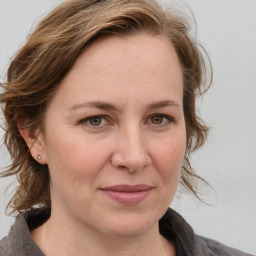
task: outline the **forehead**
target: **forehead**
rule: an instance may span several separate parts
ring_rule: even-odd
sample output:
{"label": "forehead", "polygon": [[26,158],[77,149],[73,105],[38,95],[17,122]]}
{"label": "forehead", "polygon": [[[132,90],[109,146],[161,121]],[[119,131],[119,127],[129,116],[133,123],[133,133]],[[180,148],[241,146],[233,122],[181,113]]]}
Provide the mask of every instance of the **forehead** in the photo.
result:
{"label": "forehead", "polygon": [[[152,70],[160,72],[170,71],[170,68],[176,71],[181,71],[177,55],[171,42],[167,37],[161,36],[153,36],[142,32],[133,35],[121,36],[109,36],[109,37],[97,40],[91,44],[89,46],[77,59],[71,71],[75,71],[77,68],[81,68],[83,66],[87,66],[88,70],[93,70],[99,72],[113,72],[115,69],[121,71],[128,73],[136,73],[136,71],[142,72],[143,71],[148,72]],[[175,72],[178,77],[181,72]],[[137,66],[140,69],[136,69]]]}
{"label": "forehead", "polygon": [[[67,94],[71,96],[67,101],[89,97],[102,97],[104,96],[113,97],[118,93],[121,97],[130,96],[143,96],[154,93],[156,98],[167,93],[175,94],[182,98],[183,86],[182,72],[177,55],[170,41],[164,37],[157,37],[146,34],[137,34],[130,36],[117,36],[109,37],[95,41],[79,56],[74,65],[60,84],[59,91],[57,89],[57,94],[62,94],[63,100]],[[143,91],[144,95],[140,95]]]}

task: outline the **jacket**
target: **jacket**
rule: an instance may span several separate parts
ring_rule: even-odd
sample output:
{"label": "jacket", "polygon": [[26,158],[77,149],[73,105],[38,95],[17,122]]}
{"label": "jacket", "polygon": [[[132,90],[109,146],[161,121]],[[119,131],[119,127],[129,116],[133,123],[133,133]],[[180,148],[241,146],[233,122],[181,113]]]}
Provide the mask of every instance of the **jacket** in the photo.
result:
{"label": "jacket", "polygon": [[[176,255],[180,256],[251,256],[247,254],[235,249],[226,246],[216,241],[196,235],[188,223],[175,211],[169,208],[163,217],[159,220],[159,229],[161,234],[167,239],[176,243]],[[29,231],[43,224],[50,216],[50,209],[42,209],[34,209],[17,216],[14,224],[11,228],[9,234],[0,241],[0,256],[45,256],[38,246],[34,242]]]}

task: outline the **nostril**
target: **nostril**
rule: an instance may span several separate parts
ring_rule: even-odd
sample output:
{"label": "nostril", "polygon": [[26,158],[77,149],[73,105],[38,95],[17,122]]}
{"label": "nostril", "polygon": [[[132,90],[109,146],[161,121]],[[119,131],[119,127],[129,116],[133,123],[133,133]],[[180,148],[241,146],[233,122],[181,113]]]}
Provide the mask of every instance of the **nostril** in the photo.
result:
{"label": "nostril", "polygon": [[125,171],[129,170],[129,168],[123,165],[122,166],[118,166],[119,169],[122,170],[127,170]]}
{"label": "nostril", "polygon": [[119,139],[119,143],[117,144],[114,152],[113,153],[111,161],[112,161],[112,165],[120,170],[127,170],[130,172],[139,171],[143,169],[148,165],[150,164],[151,160],[149,153],[145,147],[145,146],[141,137],[137,134],[130,132],[128,135],[122,134]]}
{"label": "nostril", "polygon": [[133,155],[126,153],[127,154],[122,154],[117,152],[112,156],[112,160],[111,161],[113,166],[116,168],[120,170],[132,172],[139,171],[145,168],[150,162],[150,157],[145,154],[142,156],[143,155],[131,156]]}

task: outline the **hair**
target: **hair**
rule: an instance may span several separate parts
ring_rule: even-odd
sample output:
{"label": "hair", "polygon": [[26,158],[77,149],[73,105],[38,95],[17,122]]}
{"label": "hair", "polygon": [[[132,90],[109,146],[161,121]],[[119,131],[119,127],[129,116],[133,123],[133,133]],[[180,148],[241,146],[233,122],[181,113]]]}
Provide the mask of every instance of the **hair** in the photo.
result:
{"label": "hair", "polygon": [[[111,36],[127,36],[141,32],[145,32],[153,36],[164,36],[168,38],[175,49],[181,65],[183,73],[184,88],[183,105],[185,119],[187,140],[186,145],[186,152],[181,172],[181,184],[199,198],[197,191],[197,180],[205,181],[195,173],[190,164],[189,157],[191,153],[201,147],[206,140],[208,129],[198,115],[196,107],[196,98],[201,95],[207,90],[211,82],[211,67],[209,73],[206,60],[209,60],[204,50],[190,34],[191,29],[185,16],[174,10],[164,10],[155,0],[68,0],[60,5],[45,17],[28,37],[26,44],[18,51],[11,63],[7,72],[7,81],[2,84],[2,92],[0,96],[0,101],[5,119],[4,129],[5,131],[4,142],[11,156],[11,163],[8,169],[1,173],[2,177],[16,175],[19,183],[12,198],[7,206],[12,209],[12,213],[24,211],[40,205],[50,207],[51,202],[50,193],[50,175],[47,165],[40,165],[31,155],[28,147],[18,129],[18,121],[24,118],[29,121],[23,128],[31,131],[40,128],[43,132],[44,116],[48,103],[58,87],[60,82],[70,70],[78,56],[82,53],[89,44],[100,38]],[[210,81],[207,85],[207,79],[210,72]]]}

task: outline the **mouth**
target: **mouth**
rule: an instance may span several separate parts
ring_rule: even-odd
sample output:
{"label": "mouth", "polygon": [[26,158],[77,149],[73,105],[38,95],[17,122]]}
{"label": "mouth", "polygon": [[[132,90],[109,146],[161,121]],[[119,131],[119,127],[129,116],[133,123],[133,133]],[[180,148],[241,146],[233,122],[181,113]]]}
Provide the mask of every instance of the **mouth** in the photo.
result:
{"label": "mouth", "polygon": [[129,205],[134,205],[139,203],[148,197],[148,196],[153,188],[152,186],[147,185],[143,184],[139,184],[139,185],[132,186],[128,185],[117,185],[109,187],[102,188],[101,191],[109,197],[114,200],[122,204]]}

